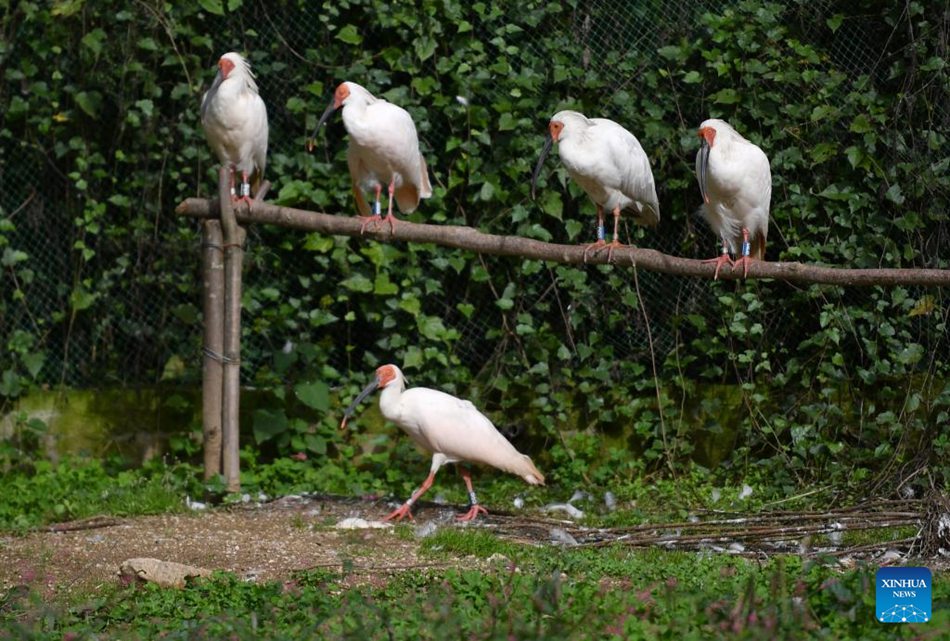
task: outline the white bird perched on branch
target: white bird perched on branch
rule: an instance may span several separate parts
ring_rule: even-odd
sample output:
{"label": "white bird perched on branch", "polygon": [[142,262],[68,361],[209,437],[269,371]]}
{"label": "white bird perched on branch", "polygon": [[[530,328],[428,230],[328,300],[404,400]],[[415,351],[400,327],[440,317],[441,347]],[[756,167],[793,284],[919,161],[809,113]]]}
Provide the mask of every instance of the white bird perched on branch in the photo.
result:
{"label": "white bird perched on branch", "polygon": [[[393,228],[396,220],[392,213],[394,196],[401,213],[411,213],[417,208],[421,199],[430,197],[432,192],[425,160],[420,151],[416,127],[409,113],[404,109],[385,100],[375,97],[361,85],[348,81],[340,84],[335,90],[333,99],[324,112],[308,145],[311,150],[319,129],[335,110],[343,108],[342,115],[344,125],[350,137],[347,159],[354,194],[360,215],[364,217],[363,228],[370,222],[379,222],[381,213],[380,196],[383,183],[388,185],[388,208],[385,220]],[[375,199],[372,212],[363,193],[364,188],[375,190]]]}
{"label": "white bird perched on branch", "polygon": [[[342,430],[361,401],[377,389],[381,387],[380,410],[385,418],[395,423],[407,433],[417,445],[433,454],[429,476],[404,504],[387,516],[385,520],[411,518],[411,507],[431,486],[438,469],[446,463],[471,462],[489,465],[521,477],[530,485],[543,485],[545,480],[529,457],[518,452],[514,447],[472,403],[433,389],[423,388],[405,389],[405,377],[397,366],[391,364],[378,367],[374,380],[363,390],[346,410],[341,425]],[[459,520],[472,520],[480,513],[487,514],[487,510],[478,504],[471,480],[471,471],[464,465],[459,469],[468,490],[471,506],[468,512],[460,516]]]}
{"label": "white bird perched on branch", "polygon": [[[231,192],[233,198],[249,201],[253,182],[253,193],[258,193],[266,163],[268,140],[268,121],[266,107],[258,92],[258,88],[248,62],[238,53],[230,52],[223,55],[218,61],[218,71],[211,87],[203,96],[201,107],[201,122],[210,145],[222,164],[231,168]],[[240,196],[235,195],[234,182],[234,171],[241,172]]]}
{"label": "white bird perched on branch", "polygon": [[[532,198],[534,198],[536,181],[541,168],[553,144],[557,141],[560,158],[573,180],[580,185],[597,207],[597,241],[586,248],[598,251],[607,246],[608,259],[613,248],[620,247],[618,228],[621,211],[631,211],[637,224],[654,227],[660,220],[659,205],[649,159],[635,136],[616,122],[602,118],[588,118],[577,111],[560,111],[552,117],[548,126],[549,134],[533,173],[531,182]],[[605,242],[604,210],[610,211],[614,217],[613,240],[609,244]]]}
{"label": "white bird perched on branch", "polygon": [[[696,173],[703,199],[702,214],[722,240],[722,251],[718,258],[707,261],[716,263],[715,278],[724,263],[730,263],[734,269],[737,264],[743,264],[743,275],[747,276],[749,262],[753,259],[763,260],[768,229],[771,188],[771,177],[769,161],[766,155],[760,148],[743,137],[725,121],[718,119],[708,119],[701,124],[698,134],[702,142],[696,157]],[[738,257],[734,263],[730,260],[729,251]]]}

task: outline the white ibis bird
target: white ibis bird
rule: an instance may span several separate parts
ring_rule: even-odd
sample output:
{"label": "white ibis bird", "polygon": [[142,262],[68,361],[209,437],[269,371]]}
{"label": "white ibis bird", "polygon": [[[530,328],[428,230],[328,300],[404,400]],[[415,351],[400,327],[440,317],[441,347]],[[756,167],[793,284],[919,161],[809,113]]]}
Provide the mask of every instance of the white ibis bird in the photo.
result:
{"label": "white ibis bird", "polygon": [[[363,390],[346,410],[341,425],[342,430],[361,401],[377,389],[381,389],[380,408],[382,415],[402,428],[416,444],[433,454],[429,475],[422,484],[405,503],[384,518],[400,520],[408,515],[411,520],[411,507],[431,486],[440,467],[447,463],[467,462],[485,464],[519,476],[532,485],[543,485],[545,480],[529,457],[518,452],[514,447],[472,403],[433,389],[417,387],[405,390],[406,381],[398,366],[390,364],[378,367],[373,381]],[[468,512],[460,516],[460,520],[472,520],[480,513],[487,514],[487,510],[478,504],[472,484],[470,470],[464,465],[459,469],[469,493],[470,507]]]}
{"label": "white ibis bird", "polygon": [[[258,92],[258,88],[247,60],[238,53],[230,52],[223,55],[218,61],[218,71],[211,87],[203,96],[201,107],[201,122],[210,145],[222,164],[231,168],[231,192],[233,198],[249,201],[253,183],[253,192],[257,194],[265,167],[268,142],[268,119],[265,105]],[[234,171],[241,172],[240,196],[235,196]]]}
{"label": "white ibis bird", "polygon": [[[616,122],[602,118],[588,118],[577,111],[560,111],[552,117],[548,126],[549,134],[533,173],[531,182],[532,198],[534,198],[536,181],[541,168],[553,144],[557,141],[560,158],[573,180],[580,185],[597,207],[597,240],[585,249],[584,256],[591,249],[599,250],[608,247],[608,262],[613,248],[622,246],[619,241],[618,228],[621,212],[631,212],[636,223],[647,226],[655,226],[660,220],[659,206],[649,159],[635,136]],[[613,239],[609,244],[605,242],[604,210],[610,211],[614,216]]]}
{"label": "white ibis bird", "polygon": [[[432,193],[426,163],[420,151],[416,127],[409,113],[399,106],[375,97],[361,85],[348,81],[340,84],[335,90],[333,99],[320,118],[313,136],[315,138],[320,128],[334,111],[341,108],[344,125],[350,137],[347,159],[354,194],[360,215],[364,217],[363,228],[370,222],[378,221],[381,213],[380,196],[383,183],[388,185],[388,208],[385,220],[393,228],[396,220],[392,213],[394,196],[401,212],[410,213],[416,209],[421,199],[430,197]],[[363,193],[364,188],[375,190],[375,198],[372,213]],[[307,144],[312,148],[312,140]]]}
{"label": "white ibis bird", "polygon": [[[741,263],[743,267],[743,275],[747,276],[748,266],[752,259],[764,260],[765,246],[768,228],[771,188],[771,177],[769,161],[766,155],[760,148],[743,137],[725,121],[718,119],[707,119],[697,131],[702,143],[696,157],[696,173],[703,200],[702,210],[704,217],[722,239],[722,251],[718,258],[707,261],[716,263],[715,279],[724,263],[730,263],[733,269]],[[734,263],[730,260],[729,251],[738,257]]]}

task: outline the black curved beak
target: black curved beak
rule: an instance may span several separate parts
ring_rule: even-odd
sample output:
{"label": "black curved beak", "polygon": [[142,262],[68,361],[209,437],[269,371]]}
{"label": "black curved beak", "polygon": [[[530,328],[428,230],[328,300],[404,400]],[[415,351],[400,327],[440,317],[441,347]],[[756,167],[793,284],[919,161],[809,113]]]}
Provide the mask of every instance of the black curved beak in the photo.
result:
{"label": "black curved beak", "polygon": [[347,408],[344,413],[344,416],[340,425],[340,429],[345,429],[348,420],[355,412],[356,408],[364,399],[375,391],[379,386],[379,379],[374,377],[374,380],[367,385]]}
{"label": "black curved beak", "polygon": [[536,181],[542,166],[553,145],[554,141],[552,137],[548,135],[545,143],[542,149],[540,157],[533,172],[531,182],[531,195],[533,201],[535,197]]}
{"label": "black curved beak", "polygon": [[335,112],[336,108],[334,101],[332,101],[325,110],[320,118],[312,136],[307,140],[307,148],[309,152],[315,147],[315,140],[320,129],[327,119]]}
{"label": "black curved beak", "polygon": [[710,201],[707,192],[707,175],[708,159],[710,151],[710,146],[704,137],[701,142],[701,148],[699,154],[699,172],[698,179],[700,188],[704,203],[708,204]]}

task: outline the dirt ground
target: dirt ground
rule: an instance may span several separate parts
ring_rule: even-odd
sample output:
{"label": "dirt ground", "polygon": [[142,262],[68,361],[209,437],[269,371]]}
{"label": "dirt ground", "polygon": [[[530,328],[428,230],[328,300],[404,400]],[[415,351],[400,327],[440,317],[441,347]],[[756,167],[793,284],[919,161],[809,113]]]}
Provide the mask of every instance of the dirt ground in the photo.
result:
{"label": "dirt ground", "polygon": [[[324,567],[340,569],[345,562],[355,575],[382,575],[411,568],[440,567],[440,562],[418,557],[419,540],[394,534],[393,529],[335,529],[333,525],[350,516],[378,521],[390,509],[382,502],[350,502],[326,499],[291,497],[258,506],[242,506],[154,516],[92,519],[56,526],[59,531],[39,530],[24,536],[0,536],[0,594],[23,583],[41,588],[48,594],[62,595],[97,588],[118,580],[118,565],[130,558],[149,557],[233,573],[242,579],[264,581],[289,579],[294,571]],[[446,521],[454,510],[427,507],[416,512],[417,527],[431,520]]]}
{"label": "dirt ground", "polygon": [[[946,501],[874,501],[851,507],[807,512],[772,512],[752,513],[706,512],[679,523],[646,524],[609,528],[583,527],[564,515],[582,516],[581,511],[564,504],[546,506],[544,513],[494,511],[474,523],[457,523],[455,519],[465,508],[423,502],[416,505],[412,534],[390,528],[338,529],[340,522],[354,517],[377,522],[396,505],[383,500],[322,496],[290,496],[260,504],[252,503],[174,514],[128,518],[102,517],[58,525],[22,536],[0,535],[0,595],[17,586],[30,585],[52,598],[93,590],[117,581],[119,565],[127,559],[145,557],[233,573],[241,579],[259,581],[290,580],[295,571],[319,568],[346,569],[347,583],[383,583],[392,573],[417,569],[490,565],[500,559],[455,558],[448,560],[419,555],[421,539],[436,529],[473,526],[507,539],[538,545],[621,545],[631,548],[659,548],[744,556],[760,559],[776,554],[795,554],[822,558],[848,568],[861,561],[880,566],[924,557],[933,570],[950,568],[950,504]],[[848,532],[877,531],[874,543],[848,541]]]}

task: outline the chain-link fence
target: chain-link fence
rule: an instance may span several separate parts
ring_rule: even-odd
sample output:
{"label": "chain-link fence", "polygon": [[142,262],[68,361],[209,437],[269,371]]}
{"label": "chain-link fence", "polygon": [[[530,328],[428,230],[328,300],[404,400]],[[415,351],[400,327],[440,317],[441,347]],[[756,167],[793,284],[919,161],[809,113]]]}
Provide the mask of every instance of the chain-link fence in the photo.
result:
{"label": "chain-link fence", "polygon": [[[69,141],[38,141],[31,145],[2,141],[3,167],[0,207],[17,225],[11,245],[29,255],[36,267],[27,305],[10,305],[2,334],[14,342],[18,327],[40,338],[47,356],[41,380],[84,387],[104,382],[145,383],[158,380],[176,354],[191,353],[196,359],[188,364],[197,376],[200,330],[188,309],[196,305],[195,290],[135,280],[136,265],[162,256],[193,257],[193,269],[185,277],[197,282],[199,255],[197,238],[192,230],[189,247],[171,247],[159,230],[185,224],[169,216],[174,203],[163,203],[165,213],[143,224],[146,241],[127,249],[127,259],[119,265],[97,266],[83,259],[83,248],[110,244],[108,228],[96,235],[71,233],[68,215],[80,208],[84,195],[56,163],[57,146]],[[724,322],[717,311],[720,295],[734,285],[711,286],[706,281],[642,272],[636,274],[643,307],[614,305],[634,286],[633,273],[625,268],[581,267],[592,289],[584,299],[562,298],[557,269],[549,266],[522,275],[514,261],[483,258],[489,268],[510,270],[522,290],[539,293],[517,301],[520,310],[547,306],[546,319],[570,347],[577,332],[597,332],[595,327],[576,328],[570,319],[576,308],[595,309],[610,330],[598,339],[610,344],[617,360],[644,360],[653,351],[661,359],[674,352],[682,334],[681,320],[694,313],[714,327]],[[558,27],[570,29],[575,47],[563,53],[568,63],[611,79],[611,66],[626,51],[655,52],[670,44],[692,39],[705,28],[701,15],[727,11],[737,3],[716,0],[688,3],[663,0],[641,3],[599,0],[565,12]],[[867,14],[839,19],[836,2],[796,4],[783,15],[794,24],[793,34],[807,44],[810,35],[822,40],[823,63],[851,77],[886,78],[891,60],[906,53],[893,49],[889,36],[895,28]],[[477,371],[510,346],[503,336],[517,333],[506,326],[516,315],[495,305],[500,294],[489,285],[446,287],[442,298],[426,301],[427,312],[439,315],[460,334],[454,345],[457,355]],[[242,10],[223,19],[229,30],[213,37],[215,52],[238,48],[243,34],[253,29],[255,41],[280,42],[286,49],[285,62],[314,65],[306,50],[325,28],[317,8],[307,12],[289,4],[245,2]],[[300,148],[308,120],[289,107],[302,90],[273,74],[258,78],[270,110],[270,154],[289,154]],[[624,238],[669,254],[682,254],[688,238],[700,237],[713,257],[719,244],[697,216],[664,210],[662,224],[656,232],[625,229]],[[83,279],[115,279],[124,296],[121,322],[100,326],[75,322]],[[283,346],[274,335],[245,330],[243,379],[253,381],[259,367]],[[248,247],[249,281],[267,278],[266,259],[273,249],[276,232],[251,228]],[[786,322],[780,312],[762,316],[761,344],[803,341],[809,326]],[[937,327],[939,318],[921,316],[915,339],[946,362],[950,348]],[[603,91],[603,112],[594,115],[622,119],[613,95],[638,91],[636,76],[617,75]],[[350,355],[370,348],[372,336],[355,336],[337,344],[329,362],[339,370],[350,369]],[[446,131],[419,126],[433,173],[440,173],[437,150],[445,149]],[[832,290],[822,296],[858,307],[875,304],[877,290]],[[575,216],[593,230],[594,209],[583,196],[565,207],[564,217]],[[910,141],[905,148],[883,150],[885,163],[927,152],[927,141]],[[214,191],[204,172],[179,177],[193,194],[207,195]],[[789,249],[780,226],[773,226],[768,256],[773,260]],[[386,33],[370,24],[363,25],[365,47],[386,47]],[[933,266],[946,257],[946,223],[929,256],[924,259]],[[935,104],[932,127],[947,130],[950,103]],[[795,288],[778,283],[749,285],[779,299]],[[312,258],[284,251],[282,269],[292,272]],[[171,336],[173,327],[195,323],[191,346]],[[498,34],[479,23],[471,25],[473,36],[489,44]],[[552,99],[550,113],[537,113],[538,149],[557,100]],[[206,167],[213,161],[203,140],[194,143]],[[470,99],[491,101],[509,91],[499,83],[496,96],[482,95]],[[801,100],[800,84],[789,88],[788,101]],[[683,135],[691,134],[698,121],[679,124]],[[327,70],[313,69],[324,74],[328,97],[333,83]],[[459,312],[460,304],[471,304],[476,311],[468,316]],[[934,290],[937,310],[945,308],[942,292]],[[672,64],[656,54],[653,70]],[[646,148],[647,140],[632,122],[622,122],[639,135]],[[342,134],[334,133],[327,145],[342,145]],[[692,208],[698,206],[698,190],[691,184]],[[253,327],[254,310],[245,312],[246,325]],[[517,2],[495,10],[519,12]],[[278,189],[287,177],[270,174]],[[772,207],[780,206],[782,195],[776,189]],[[209,65],[203,84],[210,84],[213,68]],[[849,122],[838,123],[842,135],[848,132]],[[531,55],[542,58],[546,52],[539,46]],[[929,293],[921,290],[908,293],[914,299]],[[155,167],[156,182],[167,168]],[[437,74],[438,59],[427,62]],[[933,27],[945,29],[946,16]],[[555,174],[553,160],[545,171]],[[664,176],[656,175],[662,192]],[[690,166],[692,154],[681,159]],[[564,235],[552,229],[556,241]],[[287,341],[300,338],[289,332]],[[827,31],[837,21],[831,38]],[[651,326],[648,334],[643,311]]]}

